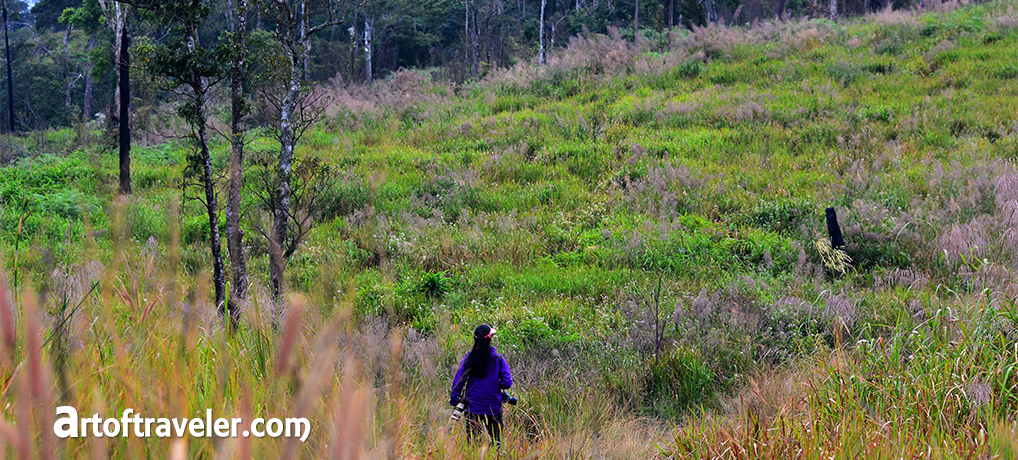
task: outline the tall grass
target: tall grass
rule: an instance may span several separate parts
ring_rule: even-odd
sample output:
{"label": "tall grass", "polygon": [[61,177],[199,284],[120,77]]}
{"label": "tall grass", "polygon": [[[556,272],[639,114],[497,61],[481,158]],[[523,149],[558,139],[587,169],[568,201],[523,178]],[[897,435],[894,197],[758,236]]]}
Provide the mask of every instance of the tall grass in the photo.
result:
{"label": "tall grass", "polygon": [[[450,424],[444,379],[434,375],[444,354],[418,335],[371,322],[355,323],[351,298],[339,299],[330,314],[321,314],[314,299],[290,295],[278,332],[269,321],[272,308],[257,293],[249,302],[238,333],[228,336],[195,278],[181,273],[172,263],[162,263],[144,245],[125,239],[111,266],[68,274],[68,282],[59,288],[68,310],[59,315],[38,310],[44,298],[24,288],[15,304],[6,281],[0,289],[0,315],[5,409],[0,424],[4,452],[18,458],[119,458],[124,457],[217,458],[315,457],[342,458],[484,458],[491,446],[467,446],[461,424]],[[585,400],[575,401],[572,394],[526,394],[519,410],[507,410],[504,455],[512,459],[537,455],[569,458],[582,452],[616,452],[615,458],[646,455],[651,447],[649,435],[633,440],[643,422],[626,419],[590,392]],[[218,438],[146,439],[124,437],[57,440],[52,429],[56,405],[75,406],[83,416],[95,413],[114,418],[128,407],[148,417],[197,417],[211,408],[217,417],[242,417],[247,424],[255,417],[308,417],[313,429],[306,443],[291,439]],[[586,432],[592,426],[601,426],[604,434]],[[540,406],[559,406],[549,414]],[[571,429],[556,425],[570,421]],[[613,446],[611,439],[624,440]]]}
{"label": "tall grass", "polygon": [[[323,87],[326,118],[309,131],[297,155],[330,165],[329,210],[287,264],[289,296],[280,306],[267,301],[267,246],[252,227],[247,233],[252,288],[237,335],[226,335],[208,300],[207,222],[176,186],[187,149],[174,143],[146,145],[135,159],[136,194],[119,200],[112,157],[65,132],[5,140],[0,177],[0,244],[7,281],[0,297],[0,453],[21,458],[82,457],[198,457],[481,458],[485,446],[466,447],[461,425],[448,424],[447,388],[477,323],[493,323],[500,331],[495,344],[512,365],[521,405],[506,408],[505,458],[701,458],[1014,457],[1018,384],[1015,366],[1018,176],[1010,159],[1018,154],[1014,116],[1015,4],[1003,1],[924,12],[887,11],[844,23],[814,20],[697,28],[678,38],[669,51],[645,41],[636,46],[617,34],[578,37],[540,69],[526,63],[458,89],[419,71],[403,71],[373,86]],[[191,417],[211,408],[219,416],[309,417],[313,431],[306,443],[264,438],[152,440],[130,438],[54,440],[50,428],[58,403],[113,417],[128,406],[148,416]],[[813,243],[825,238],[822,209],[836,206],[847,243],[838,268],[831,269]],[[250,158],[270,157],[275,140],[254,132]],[[212,149],[219,165],[225,162],[225,144]],[[244,202],[246,216],[257,215],[257,203]]]}
{"label": "tall grass", "polygon": [[663,455],[672,458],[931,458],[1011,458],[1018,453],[1018,434],[1014,419],[1018,382],[1015,373],[1015,319],[1014,303],[987,292],[982,295],[958,299],[947,307],[935,299],[915,316],[899,317],[897,324],[853,345],[841,343],[831,352],[820,353],[787,369],[764,373],[751,380],[746,390],[732,404],[727,417],[706,414],[677,429]]}

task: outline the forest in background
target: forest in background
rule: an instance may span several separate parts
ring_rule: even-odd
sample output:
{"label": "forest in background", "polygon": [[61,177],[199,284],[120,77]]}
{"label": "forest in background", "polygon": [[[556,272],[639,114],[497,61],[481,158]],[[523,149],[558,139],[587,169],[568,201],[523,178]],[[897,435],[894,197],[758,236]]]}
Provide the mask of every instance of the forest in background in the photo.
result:
{"label": "forest in background", "polygon": [[[661,52],[689,30],[714,22],[739,25],[777,19],[826,18],[831,20],[889,8],[900,9],[922,7],[923,0],[772,0],[656,0],[520,0],[512,3],[501,0],[428,0],[372,0],[346,13],[342,20],[312,37],[312,52],[303,66],[303,77],[308,83],[343,85],[385,78],[400,69],[427,69],[436,79],[457,82],[482,79],[491,72],[538,59],[543,47],[546,55],[566,46],[571,38],[585,33],[606,34],[611,27],[619,30],[622,36],[632,40],[634,27]],[[115,1],[40,0],[31,5],[23,1],[9,2],[9,41],[14,86],[15,126],[19,132],[67,126],[102,118],[111,121],[116,91],[115,58],[116,26],[103,11],[115,9]],[[162,123],[156,114],[167,99],[136,63],[133,69],[137,74],[132,101],[132,123],[142,129]],[[232,0],[201,2],[211,9],[200,33],[203,42],[221,41],[236,23]],[[169,28],[143,20],[145,13],[124,4],[133,38],[146,37],[156,41],[167,39]],[[253,1],[249,21],[253,33],[275,31],[275,22]],[[0,116],[2,126],[9,126],[6,110]],[[7,108],[7,94],[1,93],[0,104]],[[81,14],[65,13],[68,8],[80,9]]]}

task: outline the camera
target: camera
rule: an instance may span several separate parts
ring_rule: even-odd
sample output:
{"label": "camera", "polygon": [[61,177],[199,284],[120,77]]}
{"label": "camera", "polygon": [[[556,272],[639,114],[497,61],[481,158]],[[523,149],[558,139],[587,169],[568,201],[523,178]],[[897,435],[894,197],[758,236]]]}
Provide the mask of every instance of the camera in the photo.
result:
{"label": "camera", "polygon": [[455,407],[451,416],[451,420],[458,421],[462,419],[463,413],[466,406],[464,402],[459,402]]}
{"label": "camera", "polygon": [[511,405],[516,405],[518,402],[518,398],[511,396],[504,391],[501,392],[501,397],[503,404],[507,403]]}

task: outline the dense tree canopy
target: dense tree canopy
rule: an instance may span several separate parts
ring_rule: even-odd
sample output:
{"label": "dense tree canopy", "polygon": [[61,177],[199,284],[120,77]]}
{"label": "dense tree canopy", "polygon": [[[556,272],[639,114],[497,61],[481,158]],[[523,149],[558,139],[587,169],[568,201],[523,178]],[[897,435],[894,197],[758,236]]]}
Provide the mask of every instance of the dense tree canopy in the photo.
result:
{"label": "dense tree canopy", "polygon": [[[437,76],[457,81],[479,78],[494,69],[510,67],[521,60],[536,59],[540,40],[541,0],[369,0],[356,5],[340,21],[312,37],[310,56],[303,65],[303,78],[310,82],[363,82],[368,78],[383,78],[401,68],[432,68]],[[30,7],[24,2],[11,2],[11,46],[17,127],[22,130],[71,125],[77,121],[114,116],[116,88],[114,33],[108,12],[117,4],[112,0],[40,0]],[[610,28],[618,28],[624,37],[633,38],[634,17],[638,12],[641,35],[667,48],[669,27],[688,28],[714,21],[741,24],[761,19],[853,15],[885,7],[906,8],[915,0],[644,0],[546,0],[544,34],[551,53],[568,43],[569,37],[585,32],[607,33]],[[199,1],[210,17],[198,30],[202,41],[216,40],[237,21],[229,12],[233,0]],[[135,81],[132,122],[143,130],[151,121],[152,109],[167,98],[148,83]],[[135,37],[147,37],[156,42],[165,42],[172,32],[165,24],[149,21],[131,30]],[[249,16],[251,33],[276,31],[278,23],[263,9],[253,8]]]}

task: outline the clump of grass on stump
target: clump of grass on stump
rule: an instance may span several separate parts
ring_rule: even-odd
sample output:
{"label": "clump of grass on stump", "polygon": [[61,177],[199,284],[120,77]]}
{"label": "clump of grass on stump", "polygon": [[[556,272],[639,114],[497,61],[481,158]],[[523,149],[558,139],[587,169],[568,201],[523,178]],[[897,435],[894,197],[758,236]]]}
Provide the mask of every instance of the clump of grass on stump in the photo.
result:
{"label": "clump of grass on stump", "polygon": [[826,239],[821,238],[815,241],[815,246],[820,256],[824,266],[835,276],[844,276],[851,269],[852,263],[852,259],[843,248],[836,248],[832,247],[830,242]]}

